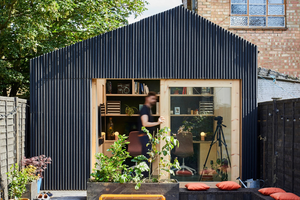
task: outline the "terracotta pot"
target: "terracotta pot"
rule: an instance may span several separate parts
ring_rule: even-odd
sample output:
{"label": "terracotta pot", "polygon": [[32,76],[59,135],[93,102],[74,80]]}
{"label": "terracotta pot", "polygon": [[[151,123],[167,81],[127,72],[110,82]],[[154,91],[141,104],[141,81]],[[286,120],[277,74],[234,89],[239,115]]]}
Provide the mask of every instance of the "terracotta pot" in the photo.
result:
{"label": "terracotta pot", "polygon": [[202,181],[213,181],[213,175],[203,175],[202,177]]}

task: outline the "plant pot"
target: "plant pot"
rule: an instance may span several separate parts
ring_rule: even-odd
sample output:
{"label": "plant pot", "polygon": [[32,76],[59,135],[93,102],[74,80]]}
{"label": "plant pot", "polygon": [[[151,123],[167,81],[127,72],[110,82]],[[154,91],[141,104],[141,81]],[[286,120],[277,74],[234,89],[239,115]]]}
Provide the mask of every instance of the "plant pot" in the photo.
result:
{"label": "plant pot", "polygon": [[[29,200],[31,199],[25,198],[20,198],[17,200]],[[11,200],[16,200],[14,199],[8,199]]]}
{"label": "plant pot", "polygon": [[37,194],[41,193],[40,192],[40,190],[42,182],[42,178],[39,178],[37,181]]}
{"label": "plant pot", "polygon": [[26,191],[27,192],[23,193],[22,198],[33,200],[35,199],[38,193],[37,191],[38,191],[37,181],[34,181],[28,184],[26,184]]}
{"label": "plant pot", "polygon": [[136,190],[135,189],[135,185],[137,184],[132,183],[128,183],[120,184],[122,183],[101,182],[87,182],[87,200],[99,200],[99,197],[103,194],[160,194],[165,196],[166,200],[179,200],[179,183],[142,183],[140,189]]}
{"label": "plant pot", "polygon": [[179,94],[179,90],[175,90],[174,93],[175,94]]}
{"label": "plant pot", "polygon": [[202,177],[202,181],[213,181],[213,175],[203,175]]}

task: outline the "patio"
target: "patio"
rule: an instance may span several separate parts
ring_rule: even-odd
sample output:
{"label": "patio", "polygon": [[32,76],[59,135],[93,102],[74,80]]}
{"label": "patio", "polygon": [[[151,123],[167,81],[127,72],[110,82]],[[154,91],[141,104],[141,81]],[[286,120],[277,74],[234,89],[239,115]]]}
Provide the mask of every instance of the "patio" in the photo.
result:
{"label": "patio", "polygon": [[[261,195],[257,190],[259,189],[251,189],[241,188],[235,191],[222,191],[216,188],[212,188],[207,191],[189,191],[184,188],[180,188],[179,192],[180,192],[180,200],[189,199],[225,199],[235,199],[244,200],[242,199],[249,200],[270,200],[274,198],[271,198],[273,197]],[[86,195],[87,195],[86,191],[50,191],[53,193],[53,197],[50,199],[57,200],[85,200],[87,199]]]}

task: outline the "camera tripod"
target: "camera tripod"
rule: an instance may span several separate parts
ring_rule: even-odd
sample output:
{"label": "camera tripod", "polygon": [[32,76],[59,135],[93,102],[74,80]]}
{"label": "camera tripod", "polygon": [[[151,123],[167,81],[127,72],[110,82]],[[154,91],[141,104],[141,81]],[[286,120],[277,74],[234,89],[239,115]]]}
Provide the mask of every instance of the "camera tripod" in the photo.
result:
{"label": "camera tripod", "polygon": [[[215,120],[218,120],[216,129],[214,133],[213,138],[211,142],[210,146],[205,162],[203,166],[203,169],[201,173],[199,181],[201,181],[205,167],[206,167],[207,162],[211,149],[214,144],[218,142],[218,145],[220,149],[220,157],[221,163],[223,162],[222,159],[222,144],[223,146],[224,144],[227,155],[229,166],[231,167],[230,157],[229,156],[227,146],[224,135],[222,128],[222,126],[226,127],[226,125],[222,124],[222,117],[216,117]],[[216,141],[215,139],[216,137]]]}

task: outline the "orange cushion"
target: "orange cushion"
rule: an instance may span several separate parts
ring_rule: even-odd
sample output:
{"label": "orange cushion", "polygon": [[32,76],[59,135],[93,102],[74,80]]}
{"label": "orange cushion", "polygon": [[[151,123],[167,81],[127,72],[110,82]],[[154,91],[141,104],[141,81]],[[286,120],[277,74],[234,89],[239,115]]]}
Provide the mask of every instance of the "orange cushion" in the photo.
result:
{"label": "orange cushion", "polygon": [[221,182],[215,185],[220,189],[223,190],[236,190],[240,188],[241,186],[235,182],[231,181],[224,181],[222,182]]}
{"label": "orange cushion", "polygon": [[270,195],[271,197],[277,200],[300,200],[300,197],[292,193],[288,193],[284,192],[285,193],[274,193]]}
{"label": "orange cushion", "polygon": [[184,186],[189,190],[201,190],[199,191],[208,190],[210,187],[209,186],[203,183],[189,183]]}
{"label": "orange cushion", "polygon": [[192,176],[193,175],[192,172],[191,172],[187,170],[178,170],[177,172],[176,170],[176,175],[187,176]]}
{"label": "orange cushion", "polygon": [[265,195],[269,195],[275,193],[285,193],[285,191],[283,189],[274,187],[268,187],[270,188],[265,188],[258,190],[261,194]]}

